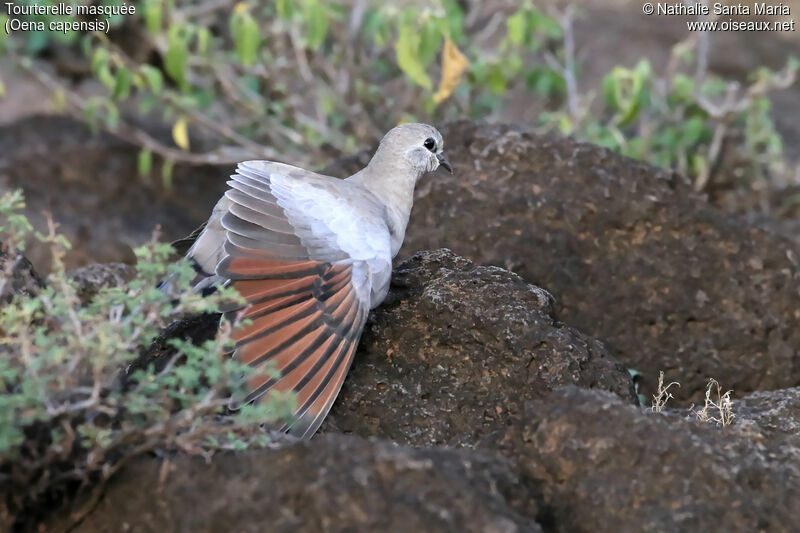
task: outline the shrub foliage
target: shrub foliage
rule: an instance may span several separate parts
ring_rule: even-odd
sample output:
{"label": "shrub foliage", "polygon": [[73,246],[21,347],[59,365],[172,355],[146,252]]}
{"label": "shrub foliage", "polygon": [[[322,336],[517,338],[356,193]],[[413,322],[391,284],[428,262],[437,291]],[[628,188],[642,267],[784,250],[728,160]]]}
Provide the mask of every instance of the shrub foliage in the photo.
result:
{"label": "shrub foliage", "polygon": [[[250,405],[223,417],[230,394],[242,393],[249,370],[230,358],[228,343],[232,324],[224,322],[213,339],[199,345],[179,338],[168,340],[175,352],[165,365],[126,372],[127,367],[169,323],[187,316],[215,312],[219,305],[240,298],[230,289],[222,289],[206,298],[189,291],[168,295],[156,288],[165,275],[174,275],[174,285],[188,287],[195,273],[187,261],[171,263],[172,247],[154,241],[136,250],[138,262],[135,278],[122,286],[102,289],[87,303],[80,300],[74,280],[65,272],[61,258],[69,245],[51,222],[48,233],[35,233],[18,211],[24,206],[20,192],[0,196],[0,235],[6,258],[0,278],[0,292],[6,293],[0,315],[0,481],[6,514],[15,515],[76,486],[105,480],[132,457],[155,450],[176,449],[191,453],[208,454],[220,449],[233,449],[266,443],[268,435],[259,428],[261,423],[285,419],[291,412],[293,398],[274,395],[261,405]],[[12,294],[15,258],[31,233],[51,247],[54,268],[45,282],[31,290]]]}

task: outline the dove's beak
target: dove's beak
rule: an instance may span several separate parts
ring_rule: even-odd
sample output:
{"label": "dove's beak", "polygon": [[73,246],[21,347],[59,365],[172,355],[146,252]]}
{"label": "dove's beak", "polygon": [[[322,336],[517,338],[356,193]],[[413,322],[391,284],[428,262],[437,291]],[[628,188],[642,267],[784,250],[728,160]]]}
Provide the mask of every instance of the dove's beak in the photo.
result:
{"label": "dove's beak", "polygon": [[439,153],[438,155],[437,153],[437,158],[441,167],[443,167],[449,171],[449,173],[453,174],[453,169],[451,164],[447,158],[444,154],[445,153]]}

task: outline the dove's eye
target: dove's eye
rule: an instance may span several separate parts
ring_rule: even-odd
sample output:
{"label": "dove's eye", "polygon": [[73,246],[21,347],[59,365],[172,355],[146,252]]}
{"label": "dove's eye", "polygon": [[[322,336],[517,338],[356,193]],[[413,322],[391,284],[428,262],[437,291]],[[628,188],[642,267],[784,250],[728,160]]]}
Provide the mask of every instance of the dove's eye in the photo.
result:
{"label": "dove's eye", "polygon": [[427,138],[424,142],[423,144],[425,148],[432,152],[435,152],[436,148],[436,143],[434,139],[432,138]]}

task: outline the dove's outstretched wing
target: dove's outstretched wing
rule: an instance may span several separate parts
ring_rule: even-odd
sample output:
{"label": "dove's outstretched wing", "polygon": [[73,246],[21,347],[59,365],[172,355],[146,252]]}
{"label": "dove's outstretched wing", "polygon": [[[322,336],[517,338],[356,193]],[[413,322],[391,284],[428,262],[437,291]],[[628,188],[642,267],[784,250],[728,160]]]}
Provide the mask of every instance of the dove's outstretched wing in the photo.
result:
{"label": "dove's outstretched wing", "polygon": [[252,323],[234,330],[235,358],[258,368],[270,363],[278,375],[264,373],[251,380],[248,401],[256,400],[272,390],[293,391],[297,396],[296,420],[287,430],[300,437],[309,437],[316,431],[336,398],[352,360],[376,291],[383,291],[391,274],[390,238],[378,203],[363,197],[364,191],[345,182],[276,163],[252,161],[240,164],[228,183],[230,188],[215,210],[219,218],[210,220],[189,254],[211,281],[229,280],[249,304],[239,312]]}

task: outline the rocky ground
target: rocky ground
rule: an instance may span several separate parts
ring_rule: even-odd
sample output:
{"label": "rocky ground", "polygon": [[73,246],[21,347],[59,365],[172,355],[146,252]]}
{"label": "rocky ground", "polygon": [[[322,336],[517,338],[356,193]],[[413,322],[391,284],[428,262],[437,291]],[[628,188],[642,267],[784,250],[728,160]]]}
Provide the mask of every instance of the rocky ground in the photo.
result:
{"label": "rocky ground", "polygon": [[[397,267],[387,304],[374,311],[346,385],[320,435],[309,442],[277,441],[271,449],[218,455],[210,461],[182,456],[142,457],[111,480],[100,502],[73,531],[88,532],[223,531],[453,531],[498,532],[551,531],[793,531],[800,501],[800,386],[735,397],[733,424],[726,427],[699,421],[684,407],[656,413],[637,404],[630,375],[604,345],[556,319],[553,296],[503,268],[479,266],[446,250],[419,253]],[[94,267],[72,273],[84,288],[125,276],[123,266]],[[66,528],[63,511],[42,517],[41,531],[60,531]],[[187,319],[181,331],[203,336],[204,318]]]}
{"label": "rocky ground", "polygon": [[397,531],[467,531],[484,532],[541,531],[533,519],[536,505],[521,488],[525,483],[511,462],[499,456],[438,448],[414,448],[383,441],[328,434],[308,442],[247,454],[218,456],[208,465],[202,459],[180,457],[169,463],[167,474],[156,461],[144,460],[127,468],[111,487],[101,504],[75,531],[190,532]]}
{"label": "rocky ground", "polygon": [[[613,394],[570,386],[526,403],[522,415],[509,423],[495,448],[475,443],[479,448],[413,447],[351,435],[322,435],[309,442],[244,454],[218,456],[208,464],[197,458],[178,457],[165,464],[146,458],[128,467],[112,483],[101,503],[75,531],[87,532],[236,531],[472,531],[477,532],[596,531],[793,531],[800,508],[800,464],[796,433],[774,441],[775,429],[769,415],[775,402],[787,402],[779,416],[796,427],[800,419],[798,388],[744,399],[748,409],[736,426],[720,429],[674,416],[645,412]],[[447,402],[435,396],[415,401],[417,409],[437,409]],[[424,431],[427,419],[419,420]]]}

